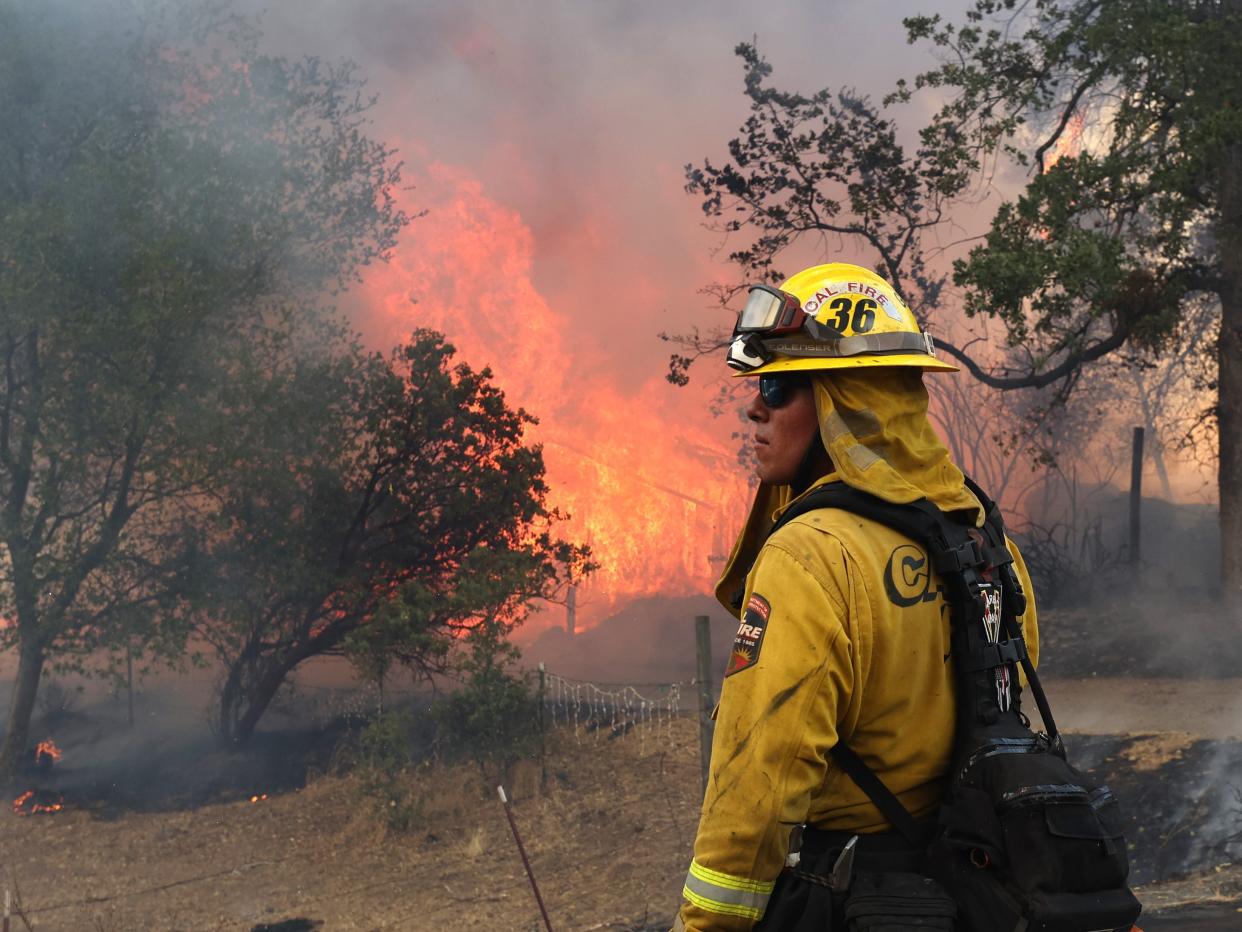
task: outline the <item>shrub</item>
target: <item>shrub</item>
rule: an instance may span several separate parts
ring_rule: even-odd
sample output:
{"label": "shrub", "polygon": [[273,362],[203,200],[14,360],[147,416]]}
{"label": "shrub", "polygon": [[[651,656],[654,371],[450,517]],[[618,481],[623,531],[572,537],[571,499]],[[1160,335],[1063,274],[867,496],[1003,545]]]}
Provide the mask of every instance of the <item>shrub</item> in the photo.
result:
{"label": "shrub", "polygon": [[505,629],[497,624],[484,624],[472,630],[457,664],[462,680],[462,685],[434,709],[437,726],[437,745],[446,756],[475,761],[484,777],[502,778],[517,760],[535,756],[539,747],[538,701],[532,692],[529,674],[513,669],[520,652],[505,639]]}
{"label": "shrub", "polygon": [[370,799],[380,820],[389,828],[396,831],[407,831],[423,821],[425,802],[411,778],[413,719],[407,711],[387,711],[378,715],[364,728],[359,737],[358,774],[361,792]]}

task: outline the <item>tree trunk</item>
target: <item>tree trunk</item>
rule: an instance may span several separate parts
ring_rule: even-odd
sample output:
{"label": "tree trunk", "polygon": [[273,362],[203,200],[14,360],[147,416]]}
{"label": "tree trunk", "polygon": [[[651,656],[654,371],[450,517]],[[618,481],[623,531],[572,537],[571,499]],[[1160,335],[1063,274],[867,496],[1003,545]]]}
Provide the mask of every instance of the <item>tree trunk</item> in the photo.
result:
{"label": "tree trunk", "polygon": [[1242,437],[1238,436],[1242,428],[1242,300],[1222,301],[1222,318],[1219,357],[1220,368],[1218,414],[1220,448],[1218,474],[1220,514],[1221,583],[1225,601],[1242,605]]}
{"label": "tree trunk", "polygon": [[16,779],[22,767],[29,739],[30,723],[43,667],[46,659],[42,644],[32,640],[23,639],[19,654],[19,662],[4,742],[0,749],[0,785],[8,785]]}
{"label": "tree trunk", "polygon": [[[1218,477],[1221,587],[1223,600],[1230,605],[1242,604],[1242,437],[1237,436],[1242,424],[1242,255],[1238,254],[1242,246],[1242,146],[1233,144],[1224,146],[1218,176],[1219,218],[1214,231],[1220,267],[1221,322],[1217,351],[1218,374],[1217,387]],[[1242,0],[1224,0],[1218,13],[1223,17],[1233,17],[1242,11]]]}
{"label": "tree trunk", "polygon": [[246,658],[244,655],[234,661],[228,668],[225,680],[223,684],[215,715],[216,731],[219,738],[224,745],[230,747],[234,746],[234,733],[238,707],[242,703],[244,694],[242,683],[243,671],[246,667]]}
{"label": "tree trunk", "polygon": [[1219,456],[1218,475],[1220,511],[1221,582],[1225,600],[1234,604],[1242,604],[1242,144],[1229,146],[1223,160],[1220,187],[1220,220],[1218,230],[1218,244],[1223,282],[1220,293],[1222,315],[1218,351],[1218,412]]}
{"label": "tree trunk", "polygon": [[1140,369],[1132,369],[1132,376],[1143,413],[1144,423],[1150,439],[1148,452],[1151,457],[1159,479],[1164,500],[1172,502],[1173,496],[1163,451],[1163,432],[1158,429],[1151,403],[1151,390]]}
{"label": "tree trunk", "polygon": [[278,661],[273,658],[242,657],[231,666],[222,689],[217,718],[219,734],[226,746],[236,749],[244,748],[249,742],[261,718],[290,671],[297,665]]}

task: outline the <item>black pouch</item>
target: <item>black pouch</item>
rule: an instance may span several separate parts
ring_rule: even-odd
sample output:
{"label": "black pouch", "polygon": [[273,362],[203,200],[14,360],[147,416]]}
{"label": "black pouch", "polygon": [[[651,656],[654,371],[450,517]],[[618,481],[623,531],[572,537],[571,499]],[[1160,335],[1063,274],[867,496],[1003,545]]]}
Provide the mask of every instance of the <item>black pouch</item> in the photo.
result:
{"label": "black pouch", "polygon": [[951,932],[955,929],[956,904],[935,879],[912,873],[862,873],[856,875],[844,909],[847,932],[928,932],[932,930]]}
{"label": "black pouch", "polygon": [[968,932],[1008,932],[1019,928],[1029,932],[1098,932],[1131,928],[1142,908],[1127,886],[1128,862],[1118,804],[1111,792],[1068,764],[1059,752],[1040,737],[1026,742],[1011,740],[981,744],[963,772],[980,788],[956,784],[941,810],[945,833],[931,848],[925,868],[951,891],[959,904],[958,924]]}

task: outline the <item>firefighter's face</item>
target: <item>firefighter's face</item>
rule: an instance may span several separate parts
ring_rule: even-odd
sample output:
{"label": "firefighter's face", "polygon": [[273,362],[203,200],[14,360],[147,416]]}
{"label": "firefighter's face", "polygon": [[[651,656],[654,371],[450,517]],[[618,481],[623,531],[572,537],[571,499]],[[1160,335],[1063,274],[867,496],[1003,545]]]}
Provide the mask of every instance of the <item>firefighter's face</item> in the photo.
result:
{"label": "firefighter's face", "polygon": [[757,391],[745,412],[752,423],[757,477],[763,482],[776,485],[791,484],[795,478],[811,443],[817,440],[819,427],[812,390],[809,384],[799,383],[785,389],[780,404],[774,407],[765,402],[762,394]]}

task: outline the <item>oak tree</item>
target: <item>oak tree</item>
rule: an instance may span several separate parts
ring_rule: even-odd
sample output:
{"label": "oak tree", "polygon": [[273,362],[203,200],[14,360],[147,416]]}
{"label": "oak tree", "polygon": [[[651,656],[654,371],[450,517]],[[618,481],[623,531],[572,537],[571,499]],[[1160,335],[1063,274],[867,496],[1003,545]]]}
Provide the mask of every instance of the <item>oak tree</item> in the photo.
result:
{"label": "oak tree", "polygon": [[219,3],[83,4],[66,0],[0,0],[0,398],[0,648],[17,650],[17,673],[0,760],[0,781],[14,776],[23,760],[39,680],[48,662],[79,666],[87,655],[136,641],[175,652],[184,640],[185,566],[202,534],[196,529],[248,415],[264,400],[245,391],[259,382],[242,377],[255,347],[291,339],[300,318],[316,314],[317,294],[347,284],[359,265],[385,253],[405,219],[389,197],[398,169],[388,149],[365,134],[368,99],[352,66],[273,58],[260,52],[258,32]]}
{"label": "oak tree", "polygon": [[288,393],[287,418],[267,424],[267,441],[239,463],[199,559],[195,631],[215,647],[225,673],[214,721],[225,743],[245,745],[281,684],[303,661],[330,653],[390,658],[426,673],[445,670],[453,643],[477,628],[500,636],[523,619],[533,600],[555,595],[566,569],[589,570],[584,551],[554,537],[557,515],[547,507],[542,450],[525,442],[524,433],[534,418],[509,406],[490,374],[453,361],[454,349],[433,331],[418,331],[389,358],[355,356],[314,366],[295,358],[296,371],[275,380],[274,388]]}
{"label": "oak tree", "polygon": [[[1021,377],[996,379],[963,354],[956,354],[977,377],[1009,387],[1069,377],[1087,361],[1120,352],[1159,357],[1194,347],[1213,358],[1217,376],[1209,381],[1217,439],[1222,582],[1227,598],[1242,598],[1242,70],[1242,4],[1234,0],[1038,0],[1033,4],[979,0],[959,27],[931,15],[906,21],[911,41],[927,40],[944,53],[941,66],[916,78],[915,87],[936,88],[951,95],[931,125],[953,130],[932,136],[936,152],[974,170],[998,156],[1033,171],[1021,195],[999,207],[984,241],[954,266],[954,280],[965,289],[965,312],[996,317],[1005,325],[1010,342],[1028,347],[1032,365]],[[1081,148],[1051,162],[1069,132],[1082,132]],[[1219,308],[1219,326],[1205,326],[1199,306],[1206,296]]]}

